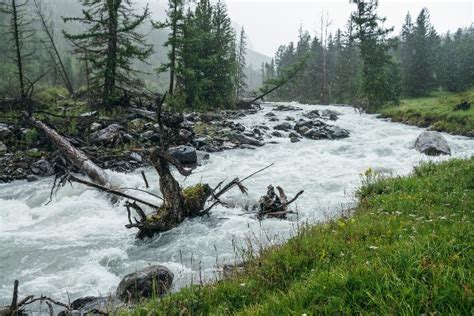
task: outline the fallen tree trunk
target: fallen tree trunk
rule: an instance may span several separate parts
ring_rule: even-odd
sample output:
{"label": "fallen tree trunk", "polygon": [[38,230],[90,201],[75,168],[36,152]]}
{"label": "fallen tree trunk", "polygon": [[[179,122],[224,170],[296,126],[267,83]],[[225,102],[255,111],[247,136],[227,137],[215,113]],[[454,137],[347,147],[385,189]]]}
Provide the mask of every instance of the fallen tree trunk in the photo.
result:
{"label": "fallen tree trunk", "polygon": [[27,122],[41,132],[53,143],[63,156],[67,158],[72,164],[88,176],[93,181],[105,187],[110,187],[110,183],[107,175],[105,171],[92,162],[84,152],[76,148],[66,139],[53,129],[34,117],[24,113],[24,117]]}

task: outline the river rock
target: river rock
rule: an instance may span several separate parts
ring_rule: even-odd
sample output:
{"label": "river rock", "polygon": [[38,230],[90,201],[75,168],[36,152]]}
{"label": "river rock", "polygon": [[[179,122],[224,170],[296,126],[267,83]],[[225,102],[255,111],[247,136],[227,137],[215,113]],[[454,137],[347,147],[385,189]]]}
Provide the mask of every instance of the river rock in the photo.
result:
{"label": "river rock", "polygon": [[146,122],[145,120],[140,118],[138,118],[131,120],[128,124],[129,129],[130,129],[136,132],[139,132],[144,130]]}
{"label": "river rock", "polygon": [[272,136],[281,138],[282,137],[283,137],[281,133],[278,131],[273,131],[271,134]]}
{"label": "river rock", "polygon": [[328,132],[328,137],[331,139],[340,139],[349,137],[350,133],[349,131],[338,126],[329,126],[326,128]]}
{"label": "river rock", "polygon": [[8,139],[12,136],[13,133],[12,132],[8,126],[4,124],[0,124],[0,141],[4,141]]}
{"label": "river rock", "polygon": [[171,148],[169,151],[170,154],[181,163],[184,164],[193,164],[197,163],[197,156],[196,149],[192,147],[188,146],[177,146],[179,147]]}
{"label": "river rock", "polygon": [[162,296],[168,292],[172,284],[175,275],[167,268],[163,266],[157,265],[148,267],[140,271],[126,275],[119,284],[116,293],[117,297],[124,302],[133,301],[138,301],[143,298],[150,298],[154,296]]}
{"label": "river rock", "polygon": [[101,129],[102,127],[103,126],[99,123],[95,122],[91,124],[90,129],[93,132],[95,132]]}
{"label": "river rock", "polygon": [[447,141],[440,133],[432,131],[426,131],[421,134],[417,139],[415,143],[415,148],[420,152],[425,154],[429,156],[450,155],[451,154],[451,150],[449,146]]}
{"label": "river rock", "polygon": [[264,115],[266,117],[275,117],[276,116],[273,112],[269,112]]}
{"label": "river rock", "polygon": [[301,108],[288,105],[279,105],[274,108],[275,111],[299,111],[303,110]]}
{"label": "river rock", "polygon": [[253,138],[248,137],[241,134],[236,133],[232,133],[229,135],[229,139],[233,142],[236,142],[240,144],[241,145],[248,145],[257,146],[259,147],[264,146],[264,143]]}
{"label": "river rock", "polygon": [[321,112],[321,116],[328,118],[330,118],[328,119],[334,121],[338,120],[339,113],[335,111],[327,109],[326,109],[322,111]]}
{"label": "river rock", "polygon": [[96,132],[91,135],[91,142],[96,145],[117,145],[121,140],[122,136],[123,126],[118,124],[112,124],[107,127]]}
{"label": "river rock", "polygon": [[280,124],[279,124],[274,127],[275,130],[286,131],[288,131],[294,127],[290,124],[291,123],[285,122]]}
{"label": "river rock", "polygon": [[190,131],[186,129],[180,129],[179,132],[179,136],[183,141],[187,142],[191,140],[193,135],[194,134]]}
{"label": "river rock", "polygon": [[133,152],[130,154],[130,158],[134,161],[139,162],[137,163],[142,163],[143,161],[143,157],[139,154],[135,152]]}
{"label": "river rock", "polygon": [[7,152],[7,147],[4,143],[0,141],[0,154],[2,154],[6,152]]}
{"label": "river rock", "polygon": [[308,118],[313,119],[320,118],[320,114],[318,110],[314,110],[310,111],[302,115]]}
{"label": "river rock", "polygon": [[44,177],[47,176],[51,176],[54,172],[50,162],[44,159],[42,159],[35,162],[31,165],[31,170],[33,174]]}

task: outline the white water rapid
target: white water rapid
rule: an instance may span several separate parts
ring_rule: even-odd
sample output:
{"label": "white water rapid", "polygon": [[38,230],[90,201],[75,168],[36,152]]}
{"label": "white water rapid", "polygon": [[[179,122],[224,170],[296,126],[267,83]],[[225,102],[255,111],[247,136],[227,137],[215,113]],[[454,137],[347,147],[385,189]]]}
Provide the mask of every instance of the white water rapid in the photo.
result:
{"label": "white water rapid", "polygon": [[[289,138],[272,138],[278,144],[268,144],[255,150],[241,149],[212,154],[210,159],[185,180],[178,177],[184,187],[202,181],[214,186],[222,180],[245,176],[273,162],[275,166],[252,178],[244,184],[250,189],[247,197],[236,189],[226,194],[223,200],[233,208],[215,207],[211,216],[187,221],[177,228],[145,242],[135,241],[135,230],[126,230],[127,216],[122,202],[117,205],[111,204],[105,194],[78,184],[62,188],[52,202],[47,205],[53,180],[49,178],[33,183],[21,181],[0,185],[0,305],[9,303],[14,279],[20,280],[20,296],[44,294],[67,301],[67,292],[72,299],[88,295],[99,296],[113,292],[124,275],[151,264],[164,264],[175,273],[174,289],[179,288],[202,276],[207,281],[215,277],[216,265],[235,260],[234,243],[243,247],[246,238],[261,239],[263,244],[282,242],[295,233],[297,221],[266,220],[261,223],[250,215],[240,215],[247,212],[246,206],[254,204],[270,184],[283,186],[290,198],[303,188],[305,192],[291,208],[299,211],[299,221],[317,222],[338,214],[342,207],[348,207],[355,201],[354,192],[360,184],[360,174],[370,168],[394,175],[406,175],[423,160],[442,161],[450,157],[429,158],[413,149],[414,141],[424,129],[383,121],[371,115],[359,114],[351,107],[330,107],[290,104],[307,110],[330,109],[342,113],[336,124],[351,131],[351,137],[341,140],[313,140],[305,139],[298,143],[291,143]],[[470,157],[474,155],[474,139],[444,134],[452,150],[452,157]],[[145,187],[139,170],[130,174],[110,173],[122,187]],[[266,104],[263,111],[238,120],[247,127],[265,123],[270,127],[279,123],[269,123],[263,115],[273,109],[270,104]],[[144,170],[155,193],[159,193],[156,173],[152,168]],[[303,112],[274,112],[281,122],[288,116],[299,118]],[[144,193],[131,193],[155,203],[159,202]]]}

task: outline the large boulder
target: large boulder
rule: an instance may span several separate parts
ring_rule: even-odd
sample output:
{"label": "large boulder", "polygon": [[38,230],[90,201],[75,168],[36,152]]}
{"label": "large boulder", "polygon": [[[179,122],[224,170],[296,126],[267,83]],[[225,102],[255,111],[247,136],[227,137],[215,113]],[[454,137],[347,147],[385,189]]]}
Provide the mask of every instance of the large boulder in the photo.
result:
{"label": "large boulder", "polygon": [[105,128],[98,131],[92,134],[91,135],[91,142],[96,145],[116,145],[121,142],[123,131],[124,129],[122,125],[116,124],[111,124]]}
{"label": "large boulder", "polygon": [[416,140],[415,145],[416,150],[429,156],[449,155],[451,154],[451,150],[449,146],[447,141],[440,133],[432,131],[426,131],[421,134]]}
{"label": "large boulder", "polygon": [[144,298],[149,298],[157,296],[162,296],[168,292],[171,287],[174,278],[174,274],[167,268],[159,265],[155,265],[146,268],[140,271],[126,275],[119,284],[116,293],[117,297],[124,302],[133,301],[138,301]]}
{"label": "large boulder", "polygon": [[171,148],[169,151],[170,154],[181,163],[184,164],[193,164],[197,163],[197,156],[196,149],[192,147],[188,146],[177,146],[179,147]]}
{"label": "large boulder", "polygon": [[274,127],[275,130],[286,131],[288,131],[294,127],[289,123],[287,122],[282,122],[284,123],[279,124]]}
{"label": "large boulder", "polygon": [[261,147],[259,146],[264,146],[264,143],[253,138],[248,137],[244,135],[237,133],[231,133],[229,136],[229,140],[233,142],[235,142],[241,145],[249,145],[256,146]]}

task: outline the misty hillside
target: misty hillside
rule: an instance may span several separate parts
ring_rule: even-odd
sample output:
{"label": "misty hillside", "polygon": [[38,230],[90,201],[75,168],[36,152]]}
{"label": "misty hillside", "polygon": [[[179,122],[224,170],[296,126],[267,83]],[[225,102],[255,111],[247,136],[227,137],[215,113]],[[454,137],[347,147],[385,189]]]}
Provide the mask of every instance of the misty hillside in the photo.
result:
{"label": "misty hillside", "polygon": [[[78,1],[68,0],[44,0],[44,6],[47,12],[51,12],[51,17],[55,19],[53,24],[56,35],[61,33],[63,29],[71,31],[72,25],[65,25],[60,17],[78,16],[81,13],[82,7]],[[251,38],[249,41],[246,60],[247,64],[246,71],[248,90],[252,91],[257,89],[261,86],[262,82],[261,68],[263,63],[271,62],[271,58],[252,49]],[[163,45],[167,36],[167,32],[163,30],[152,30],[148,22],[142,30],[142,34],[146,34],[147,42],[154,45],[154,52],[150,59],[150,63],[155,69],[161,64],[167,61],[167,52]],[[140,12],[148,2],[152,21],[163,21],[166,17],[166,0],[152,1],[140,0],[135,2],[137,10]],[[164,74],[160,74],[158,80],[160,88],[168,83],[168,77]],[[152,74],[147,75],[148,82],[153,85],[151,82],[156,82],[156,76],[153,72]],[[237,35],[240,30],[241,26],[233,23]],[[149,74],[149,66],[144,66]]]}

